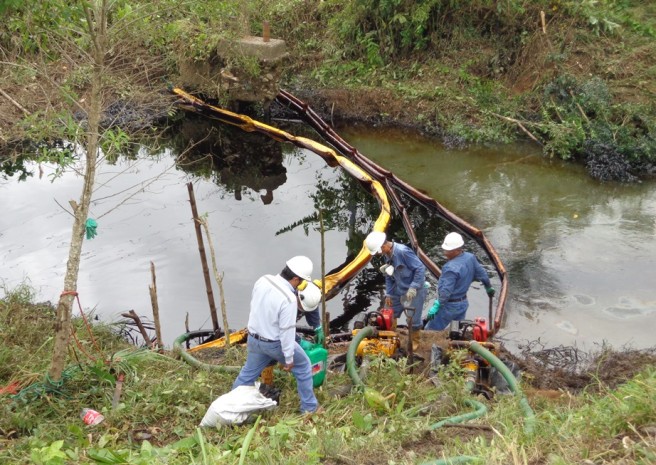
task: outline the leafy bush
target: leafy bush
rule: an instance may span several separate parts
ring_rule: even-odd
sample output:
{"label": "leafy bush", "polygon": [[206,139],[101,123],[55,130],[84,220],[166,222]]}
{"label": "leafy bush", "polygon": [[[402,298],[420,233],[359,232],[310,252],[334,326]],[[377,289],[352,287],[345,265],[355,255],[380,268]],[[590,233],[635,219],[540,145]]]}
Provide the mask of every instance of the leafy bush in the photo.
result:
{"label": "leafy bush", "polygon": [[603,181],[611,181],[631,182],[637,180],[637,175],[642,167],[656,159],[656,117],[653,107],[627,104],[614,104],[611,93],[603,80],[597,77],[581,82],[571,75],[562,75],[545,86],[542,104],[542,123],[538,126],[545,141],[544,150],[546,154],[564,159],[577,158],[582,160],[593,177]]}
{"label": "leafy bush", "polygon": [[[386,63],[400,57],[406,57],[414,52],[440,48],[441,43],[448,42],[451,37],[469,29],[476,30],[478,34],[489,35],[502,30],[512,30],[518,34],[508,34],[512,41],[516,39],[525,25],[532,24],[536,13],[548,3],[539,0],[532,2],[509,0],[494,2],[482,0],[471,0],[460,2],[449,0],[427,0],[420,2],[409,0],[358,0],[342,2],[341,11],[333,11],[329,21],[330,28],[342,42],[343,48],[349,57],[367,57],[369,62],[381,60]],[[372,42],[377,45],[378,56],[373,58]]]}

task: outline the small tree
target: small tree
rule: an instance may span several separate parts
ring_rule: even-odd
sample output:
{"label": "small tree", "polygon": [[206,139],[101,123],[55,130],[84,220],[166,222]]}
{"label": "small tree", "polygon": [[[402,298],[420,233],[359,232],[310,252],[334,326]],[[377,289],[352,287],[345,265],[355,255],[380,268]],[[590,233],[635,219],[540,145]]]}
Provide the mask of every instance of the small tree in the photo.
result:
{"label": "small tree", "polygon": [[85,225],[91,201],[99,152],[99,142],[100,122],[102,115],[102,104],[103,78],[105,66],[105,58],[108,48],[108,0],[101,0],[94,4],[83,4],[86,20],[85,27],[91,41],[90,59],[92,64],[91,87],[89,96],[88,123],[81,141],[86,155],[83,186],[79,204],[73,204],[74,219],[64,282],[64,291],[58,300],[55,330],[55,337],[49,376],[53,381],[59,381],[65,368],[67,351],[71,330],[72,305],[77,288],[80,260],[85,231]]}

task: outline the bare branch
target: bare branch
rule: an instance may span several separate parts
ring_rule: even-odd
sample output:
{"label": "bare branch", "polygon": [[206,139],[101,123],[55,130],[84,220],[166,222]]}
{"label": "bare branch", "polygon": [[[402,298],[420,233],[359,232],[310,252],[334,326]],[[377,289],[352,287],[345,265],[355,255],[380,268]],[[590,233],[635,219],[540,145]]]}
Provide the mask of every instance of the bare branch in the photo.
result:
{"label": "bare branch", "polygon": [[519,120],[494,113],[490,113],[493,115],[504,120],[517,124],[520,129],[532,139],[532,140],[541,145],[543,145],[543,143],[534,136]]}
{"label": "bare branch", "polygon": [[6,99],[20,110],[25,114],[29,116],[31,113],[22,106],[8,94],[3,90],[0,87],[0,94],[6,98]]}

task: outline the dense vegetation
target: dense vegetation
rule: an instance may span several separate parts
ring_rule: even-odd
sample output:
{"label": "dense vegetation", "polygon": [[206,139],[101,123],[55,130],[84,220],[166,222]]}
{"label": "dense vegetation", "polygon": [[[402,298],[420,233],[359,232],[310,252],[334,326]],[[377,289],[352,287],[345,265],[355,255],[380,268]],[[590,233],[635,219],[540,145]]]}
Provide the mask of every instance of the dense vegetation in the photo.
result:
{"label": "dense vegetation", "polygon": [[[526,136],[543,145],[545,155],[584,162],[593,176],[603,180],[631,181],[653,173],[656,154],[656,67],[652,58],[656,55],[656,4],[634,0],[571,1],[561,0],[426,0],[419,2],[407,0],[278,0],[269,2],[219,1],[115,1],[111,2],[113,25],[107,95],[144,103],[143,92],[175,80],[181,56],[201,61],[215,59],[217,46],[223,39],[250,33],[260,35],[264,21],[271,22],[274,36],[286,40],[290,54],[281,85],[295,90],[329,106],[336,101],[335,91],[346,92],[348,105],[338,105],[337,116],[387,123],[402,123],[437,133],[450,143],[506,142]],[[0,27],[0,52],[4,63],[0,86],[28,107],[29,116],[11,108],[3,117],[9,128],[0,134],[4,143],[17,137],[42,137],[72,126],[67,123],[89,84],[90,68],[82,51],[90,44],[77,26],[85,20],[77,2],[1,0],[0,8],[6,19]],[[260,70],[257,60],[242,56],[226,61],[226,72],[257,74]],[[49,87],[47,81],[58,86],[57,97]]]}
{"label": "dense vegetation", "polygon": [[[264,414],[259,424],[217,428],[196,428],[211,402],[229,390],[235,375],[194,368],[168,354],[130,346],[117,336],[120,328],[101,325],[88,326],[82,318],[74,320],[74,342],[70,348],[71,357],[62,383],[50,384],[43,376],[53,343],[49,336],[56,312],[49,303],[34,303],[34,291],[25,286],[7,291],[0,303],[0,463],[48,465],[106,463],[142,465],[174,464],[351,464],[412,464],[443,457],[473,457],[472,461],[456,463],[517,464],[647,464],[656,461],[656,374],[653,355],[630,360],[608,351],[587,368],[593,380],[583,392],[529,390],[536,377],[525,376],[522,384],[537,419],[533,432],[526,429],[527,419],[516,396],[499,394],[493,401],[477,398],[487,406],[489,413],[460,427],[436,427],[438,421],[472,411],[464,386],[464,370],[456,361],[440,372],[437,386],[422,374],[409,374],[404,360],[372,359],[365,381],[380,396],[363,396],[359,389],[343,389],[352,383],[347,374],[332,373],[316,394],[327,412],[308,418],[297,413],[298,400],[292,376],[276,375],[275,384],[282,389],[281,406]],[[616,360],[618,366],[635,368],[629,380],[602,372],[602,361]],[[95,408],[106,418],[98,426],[85,426],[80,417],[81,408]],[[244,350],[232,347],[223,359],[225,364],[236,365],[243,363]],[[125,376],[119,402],[112,406],[118,376]],[[386,403],[375,400],[395,394]],[[553,378],[553,374],[545,372],[539,376]]]}

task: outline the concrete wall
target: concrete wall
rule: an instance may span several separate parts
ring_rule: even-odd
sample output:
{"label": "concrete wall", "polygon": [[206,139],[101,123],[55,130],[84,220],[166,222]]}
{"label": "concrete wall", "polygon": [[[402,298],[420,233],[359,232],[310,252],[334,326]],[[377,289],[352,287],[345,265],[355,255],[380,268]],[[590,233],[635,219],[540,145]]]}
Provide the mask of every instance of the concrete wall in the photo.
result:
{"label": "concrete wall", "polygon": [[180,76],[178,85],[188,91],[202,93],[207,96],[226,101],[259,102],[266,104],[275,98],[279,90],[278,84],[282,70],[288,56],[285,41],[277,39],[266,40],[260,37],[248,36],[237,40],[221,42],[206,61],[197,61],[187,58],[179,59]]}

